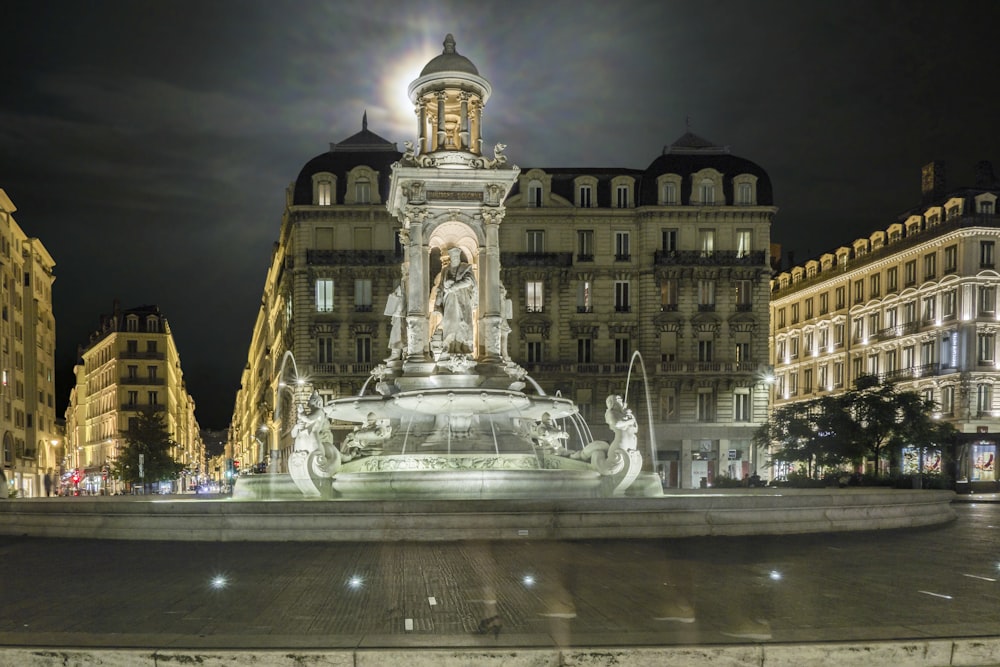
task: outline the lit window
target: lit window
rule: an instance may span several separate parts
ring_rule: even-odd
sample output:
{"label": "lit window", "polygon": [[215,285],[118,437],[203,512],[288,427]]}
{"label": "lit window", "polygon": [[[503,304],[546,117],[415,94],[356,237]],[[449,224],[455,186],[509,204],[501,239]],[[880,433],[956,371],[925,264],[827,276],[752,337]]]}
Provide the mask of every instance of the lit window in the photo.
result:
{"label": "lit window", "polygon": [[526,282],[525,295],[526,310],[530,313],[538,313],[543,312],[544,308],[543,291],[543,283],[540,281],[530,281]]}
{"label": "lit window", "polygon": [[736,231],[737,257],[740,258],[748,257],[750,253],[751,249],[752,230],[748,229],[739,229]]}
{"label": "lit window", "polygon": [[328,206],[332,204],[332,182],[325,180],[321,181],[318,181],[316,185],[316,204],[322,206]]}
{"label": "lit window", "polygon": [[715,233],[715,229],[699,229],[699,249],[702,257],[709,257],[713,255],[714,251]]}
{"label": "lit window", "polygon": [[317,279],[315,285],[316,308],[317,312],[332,312],[334,303],[334,281],[331,279]]}
{"label": "lit window", "polygon": [[978,361],[981,363],[992,363],[995,358],[995,336],[991,333],[980,333],[978,336]]}
{"label": "lit window", "polygon": [[592,312],[592,286],[590,281],[584,280],[578,282],[577,295],[577,312],[584,313],[588,313]]}

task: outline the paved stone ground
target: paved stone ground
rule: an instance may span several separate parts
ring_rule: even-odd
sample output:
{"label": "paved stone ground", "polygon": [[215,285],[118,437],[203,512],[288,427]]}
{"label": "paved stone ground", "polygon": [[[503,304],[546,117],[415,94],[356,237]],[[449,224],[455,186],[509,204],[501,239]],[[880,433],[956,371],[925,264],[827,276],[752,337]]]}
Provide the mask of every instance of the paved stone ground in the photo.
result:
{"label": "paved stone ground", "polygon": [[[770,642],[864,641],[1000,635],[1000,503],[967,502],[955,505],[960,519],[944,526],[914,530],[784,537],[554,542],[416,543],[187,543],[13,538],[0,545],[0,646],[69,647],[248,648],[650,646]],[[498,615],[504,623],[499,638],[476,633],[480,619]],[[225,586],[213,588],[215,577],[225,577]]]}

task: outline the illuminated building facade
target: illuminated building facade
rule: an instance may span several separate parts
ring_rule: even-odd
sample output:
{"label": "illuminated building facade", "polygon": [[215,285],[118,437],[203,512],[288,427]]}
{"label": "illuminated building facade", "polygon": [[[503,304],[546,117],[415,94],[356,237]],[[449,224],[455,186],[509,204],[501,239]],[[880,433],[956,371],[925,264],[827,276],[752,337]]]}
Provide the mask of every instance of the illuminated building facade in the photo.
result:
{"label": "illuminated building facade", "polygon": [[[767,417],[769,249],[771,221],[775,211],[769,177],[759,166],[688,132],[668,147],[644,169],[522,169],[505,202],[505,216],[499,227],[501,279],[510,303],[509,355],[550,393],[558,392],[576,401],[598,439],[610,430],[603,422],[605,397],[625,393],[634,352],[640,352],[648,376],[650,409],[647,413],[642,371],[636,362],[627,391],[631,409],[654,422],[659,464],[667,486],[690,488],[720,473],[742,479],[753,472],[752,433]],[[405,157],[394,144],[371,132],[363,120],[362,130],[309,161],[287,193],[280,234],[268,273],[231,426],[229,452],[245,468],[267,462],[278,471],[290,450],[294,403],[315,389],[329,399],[359,392],[375,366],[387,356],[392,321],[383,311],[399,280],[403,256],[397,220],[385,210],[392,165]],[[437,150],[442,145],[479,146],[481,98],[460,95],[416,98],[418,150]],[[476,68],[446,41],[444,53],[430,62],[419,78],[453,71],[478,76]]]}
{"label": "illuminated building facade", "polygon": [[[1000,279],[995,252],[1000,238],[1000,218],[995,214],[1000,187],[988,162],[977,165],[976,187],[946,190],[942,163],[932,163],[923,168],[924,203],[884,229],[776,275],[771,296],[772,349],[775,378],[774,407],[844,391],[862,375],[871,375],[917,392],[938,403],[938,418],[952,422],[961,432],[953,471],[958,482],[996,488],[996,458],[1000,415],[996,386],[1000,380],[996,343],[1000,325],[997,296]],[[927,469],[946,471],[938,453],[931,454]]]}
{"label": "illuminated building facade", "polygon": [[52,305],[52,291],[55,263],[39,239],[27,237],[13,217],[16,208],[4,190],[0,189],[0,322],[0,441],[4,476],[12,490],[22,497],[36,497],[45,495],[44,475],[58,476],[62,439],[55,419],[54,390],[55,320]]}
{"label": "illuminated building facade", "polygon": [[195,476],[206,470],[204,448],[195,414],[195,403],[186,390],[179,355],[167,320],[156,306],[143,306],[122,310],[116,301],[113,313],[101,316],[99,328],[80,350],[78,363],[74,367],[75,380],[66,414],[66,439],[68,466],[78,472],[79,480],[73,485],[87,493],[114,493],[120,490],[108,473],[120,448],[126,444],[123,433],[142,410],[151,409],[162,414],[168,431],[177,445],[170,453],[173,459],[186,465],[182,478],[173,488],[185,491]]}

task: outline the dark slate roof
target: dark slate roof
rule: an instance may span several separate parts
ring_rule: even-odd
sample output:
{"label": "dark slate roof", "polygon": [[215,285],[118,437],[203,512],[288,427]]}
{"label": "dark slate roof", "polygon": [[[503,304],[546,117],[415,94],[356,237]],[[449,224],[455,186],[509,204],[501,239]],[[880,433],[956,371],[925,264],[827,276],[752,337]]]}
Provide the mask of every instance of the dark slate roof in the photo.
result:
{"label": "dark slate roof", "polygon": [[664,148],[663,154],[656,158],[644,171],[638,198],[639,205],[656,204],[658,200],[657,179],[661,175],[671,173],[682,176],[680,202],[686,205],[690,203],[692,184],[688,176],[705,168],[713,168],[724,175],[723,186],[725,201],[734,202],[732,178],[740,174],[750,174],[757,177],[757,205],[773,206],[773,191],[769,176],[759,165],[747,159],[732,155],[727,147],[719,146],[687,131],[674,143]]}
{"label": "dark slate roof", "polygon": [[428,62],[420,73],[420,77],[430,74],[445,72],[462,72],[477,75],[479,75],[478,69],[469,59],[459,54],[455,49],[455,41],[452,35],[448,34],[445,39],[443,52]]}
{"label": "dark slate roof", "polygon": [[336,202],[343,202],[345,197],[348,172],[359,166],[367,166],[379,173],[378,189],[383,202],[388,198],[391,165],[402,157],[395,144],[374,133],[367,129],[366,114],[362,121],[362,130],[338,143],[332,144],[330,150],[311,159],[301,170],[295,182],[293,201],[293,205],[311,205],[313,200],[313,189],[312,178],[315,173],[328,172],[337,176]]}

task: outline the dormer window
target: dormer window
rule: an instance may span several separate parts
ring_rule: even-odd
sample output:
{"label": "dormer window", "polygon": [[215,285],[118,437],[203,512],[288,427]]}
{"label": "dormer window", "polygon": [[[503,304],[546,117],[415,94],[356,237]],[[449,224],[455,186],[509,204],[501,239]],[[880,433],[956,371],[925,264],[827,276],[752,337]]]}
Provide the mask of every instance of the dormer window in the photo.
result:
{"label": "dormer window", "polygon": [[126,331],[133,332],[137,332],[139,329],[138,325],[139,321],[137,316],[131,315],[126,318]]}
{"label": "dormer window", "polygon": [[542,207],[542,185],[540,181],[534,180],[529,183],[528,190],[528,207]]}
{"label": "dormer window", "polygon": [[580,185],[578,192],[578,206],[582,208],[592,208],[592,187],[589,185]]}
{"label": "dormer window", "polygon": [[663,185],[662,196],[662,202],[666,205],[672,205],[677,204],[678,199],[677,192],[677,188],[676,184],[672,182],[668,182]]}
{"label": "dormer window", "polygon": [[146,323],[147,321],[146,327],[148,332],[159,332],[159,321],[156,316],[150,315],[152,316],[147,317]]}
{"label": "dormer window", "polygon": [[713,181],[709,179],[703,179],[699,186],[699,202],[704,205],[710,205],[715,203],[715,185]]}
{"label": "dormer window", "polygon": [[618,185],[616,188],[616,208],[629,208],[629,187],[626,185]]}
{"label": "dormer window", "polygon": [[367,204],[371,203],[371,183],[366,179],[360,179],[355,182],[355,203],[360,204]]}
{"label": "dormer window", "polygon": [[335,177],[329,173],[318,173],[313,176],[313,204],[320,206],[329,206],[334,203],[335,183]]}
{"label": "dormer window", "polygon": [[994,211],[994,201],[979,201],[979,213],[985,215],[992,215]]}

